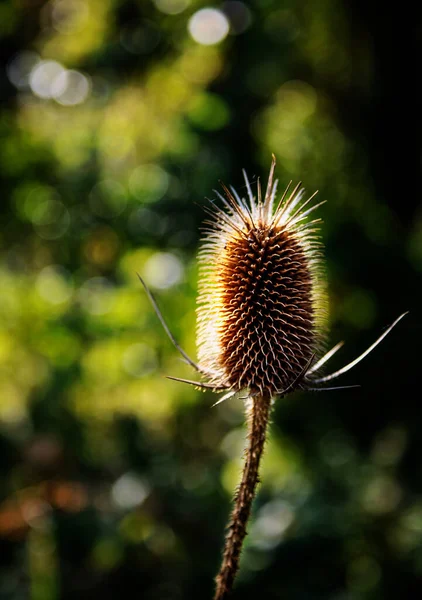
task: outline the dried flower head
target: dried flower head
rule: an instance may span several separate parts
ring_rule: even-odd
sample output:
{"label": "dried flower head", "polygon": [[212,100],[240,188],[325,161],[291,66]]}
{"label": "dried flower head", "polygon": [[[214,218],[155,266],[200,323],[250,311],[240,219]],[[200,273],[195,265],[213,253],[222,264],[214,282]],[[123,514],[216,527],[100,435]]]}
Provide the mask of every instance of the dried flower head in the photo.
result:
{"label": "dried flower head", "polygon": [[404,315],[400,316],[369,348],[353,361],[331,374],[320,376],[317,371],[341,348],[342,342],[323,355],[327,306],[318,224],[320,219],[307,219],[322,203],[312,204],[315,194],[306,200],[300,183],[289,193],[289,187],[276,203],[277,182],[274,178],[275,161],[274,156],[264,199],[258,180],[256,197],[245,173],[247,198],[241,198],[234,189],[223,186],[224,196],[216,192],[224,208],[219,208],[213,203],[206,209],[210,216],[200,255],[197,337],[199,364],[192,361],[174,339],[145,283],[141,281],[167,334],[188,363],[208,381],[201,382],[169,377],[198,387],[226,393],[217,403],[227,399],[240,391],[246,391],[249,439],[241,481],[237,491],[225,544],[221,569],[217,577],[215,600],[223,600],[230,594],[238,568],[239,559],[258,479],[259,464],[264,448],[272,400],[296,389],[334,389],[320,386],[346,372],[358,363],[385,337]]}
{"label": "dried flower head", "polygon": [[266,192],[262,200],[259,181],[257,200],[245,175],[248,200],[241,199],[235,191],[224,188],[226,199],[219,195],[226,210],[215,208],[210,212],[213,218],[208,224],[208,230],[200,254],[198,325],[197,330],[199,365],[216,386],[238,390],[247,389],[251,394],[282,395],[296,387],[303,386],[306,369],[322,349],[327,311],[324,276],[322,271],[321,248],[317,225],[320,219],[306,220],[309,214],[322,204],[311,205],[314,195],[304,202],[304,190],[299,183],[288,196],[288,188],[274,209],[277,184],[273,179],[275,164],[273,160]]}
{"label": "dried flower head", "polygon": [[275,160],[274,155],[264,198],[258,180],[256,197],[244,171],[247,198],[243,198],[232,188],[223,187],[225,195],[215,192],[223,205],[221,209],[213,203],[205,209],[212,219],[206,222],[206,234],[199,254],[200,268],[197,321],[198,364],[193,361],[176,342],[144,281],[139,277],[169,338],[188,363],[208,381],[200,382],[169,376],[169,378],[193,385],[200,389],[228,392],[217,403],[226,399],[245,389],[248,397],[263,395],[272,398],[300,389],[321,390],[320,384],[334,379],[351,369],[377,346],[406,313],[402,314],[375,342],[353,361],[331,374],[319,377],[320,368],[342,347],[343,341],[322,355],[326,330],[327,304],[321,242],[319,236],[319,218],[308,220],[309,215],[324,203],[311,204],[317,193],[304,200],[304,190],[300,182],[289,194],[290,184],[276,203],[277,182],[274,178]]}

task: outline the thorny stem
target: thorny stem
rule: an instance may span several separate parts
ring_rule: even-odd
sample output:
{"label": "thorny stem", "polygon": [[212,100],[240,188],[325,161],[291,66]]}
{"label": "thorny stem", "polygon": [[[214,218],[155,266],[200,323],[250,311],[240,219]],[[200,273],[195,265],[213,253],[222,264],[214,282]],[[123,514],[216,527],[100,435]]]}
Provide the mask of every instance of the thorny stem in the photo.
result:
{"label": "thorny stem", "polygon": [[238,570],[240,555],[244,539],[247,533],[246,528],[257,486],[259,466],[265,443],[271,405],[271,397],[257,395],[251,398],[252,406],[248,415],[248,446],[245,453],[245,462],[241,481],[235,497],[233,510],[227,532],[222,563],[219,573],[216,578],[216,589],[214,600],[224,600],[229,597]]}

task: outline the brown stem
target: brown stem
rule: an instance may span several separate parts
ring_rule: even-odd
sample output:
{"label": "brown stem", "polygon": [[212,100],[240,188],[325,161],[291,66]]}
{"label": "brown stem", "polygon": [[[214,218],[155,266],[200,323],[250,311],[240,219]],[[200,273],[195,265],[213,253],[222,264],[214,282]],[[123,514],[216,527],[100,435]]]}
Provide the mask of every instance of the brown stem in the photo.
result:
{"label": "brown stem", "polygon": [[246,458],[240,485],[235,497],[233,510],[227,532],[223,557],[221,568],[216,580],[217,585],[214,600],[224,600],[229,597],[238,569],[240,555],[244,539],[247,533],[246,526],[249,518],[258,480],[258,474],[259,466],[264,447],[270,411],[271,399],[265,396],[253,396],[252,401],[252,407],[248,415],[248,438],[249,442],[246,452]]}

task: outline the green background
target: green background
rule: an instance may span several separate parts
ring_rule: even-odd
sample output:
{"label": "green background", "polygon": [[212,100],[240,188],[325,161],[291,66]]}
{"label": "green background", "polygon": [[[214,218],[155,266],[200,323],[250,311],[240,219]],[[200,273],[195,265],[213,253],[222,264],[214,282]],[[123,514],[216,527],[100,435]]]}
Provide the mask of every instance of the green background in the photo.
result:
{"label": "green background", "polygon": [[136,276],[137,271],[146,278],[177,340],[195,358],[196,256],[207,197],[224,181],[243,193],[242,169],[265,180],[275,152],[280,189],[298,179],[325,204],[321,209],[330,301],[330,344],[345,339],[346,346],[332,362],[333,369],[356,357],[403,311],[411,311],[381,346],[338,384],[361,384],[362,388],[338,392],[296,394],[276,403],[261,479],[234,599],[342,600],[418,598],[422,590],[422,482],[419,390],[422,223],[420,200],[418,69],[412,65],[421,40],[413,15],[400,16],[400,7],[334,0],[228,2],[213,5],[212,18],[230,24],[229,34],[211,46],[193,39],[191,17],[207,5],[196,0],[57,0],[48,2],[24,0],[0,4],[0,165],[1,187],[0,214],[0,600],[113,599],[177,600],[211,598],[232,496],[239,477],[245,432],[242,400],[234,399],[211,409],[217,397],[165,379],[164,375],[193,377],[168,341]]}

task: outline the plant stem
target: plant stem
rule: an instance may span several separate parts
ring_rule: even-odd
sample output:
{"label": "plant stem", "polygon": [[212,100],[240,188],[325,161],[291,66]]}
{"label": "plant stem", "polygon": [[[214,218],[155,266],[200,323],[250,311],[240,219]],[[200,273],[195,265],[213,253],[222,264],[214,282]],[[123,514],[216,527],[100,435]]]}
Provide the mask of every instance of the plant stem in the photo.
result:
{"label": "plant stem", "polygon": [[252,405],[248,413],[248,445],[245,452],[245,462],[241,481],[235,497],[231,519],[228,526],[222,563],[219,573],[216,578],[217,585],[214,600],[225,600],[230,595],[239,565],[239,560],[244,538],[247,533],[246,528],[256,490],[260,460],[263,452],[269,420],[271,397],[257,395],[251,398]]}

